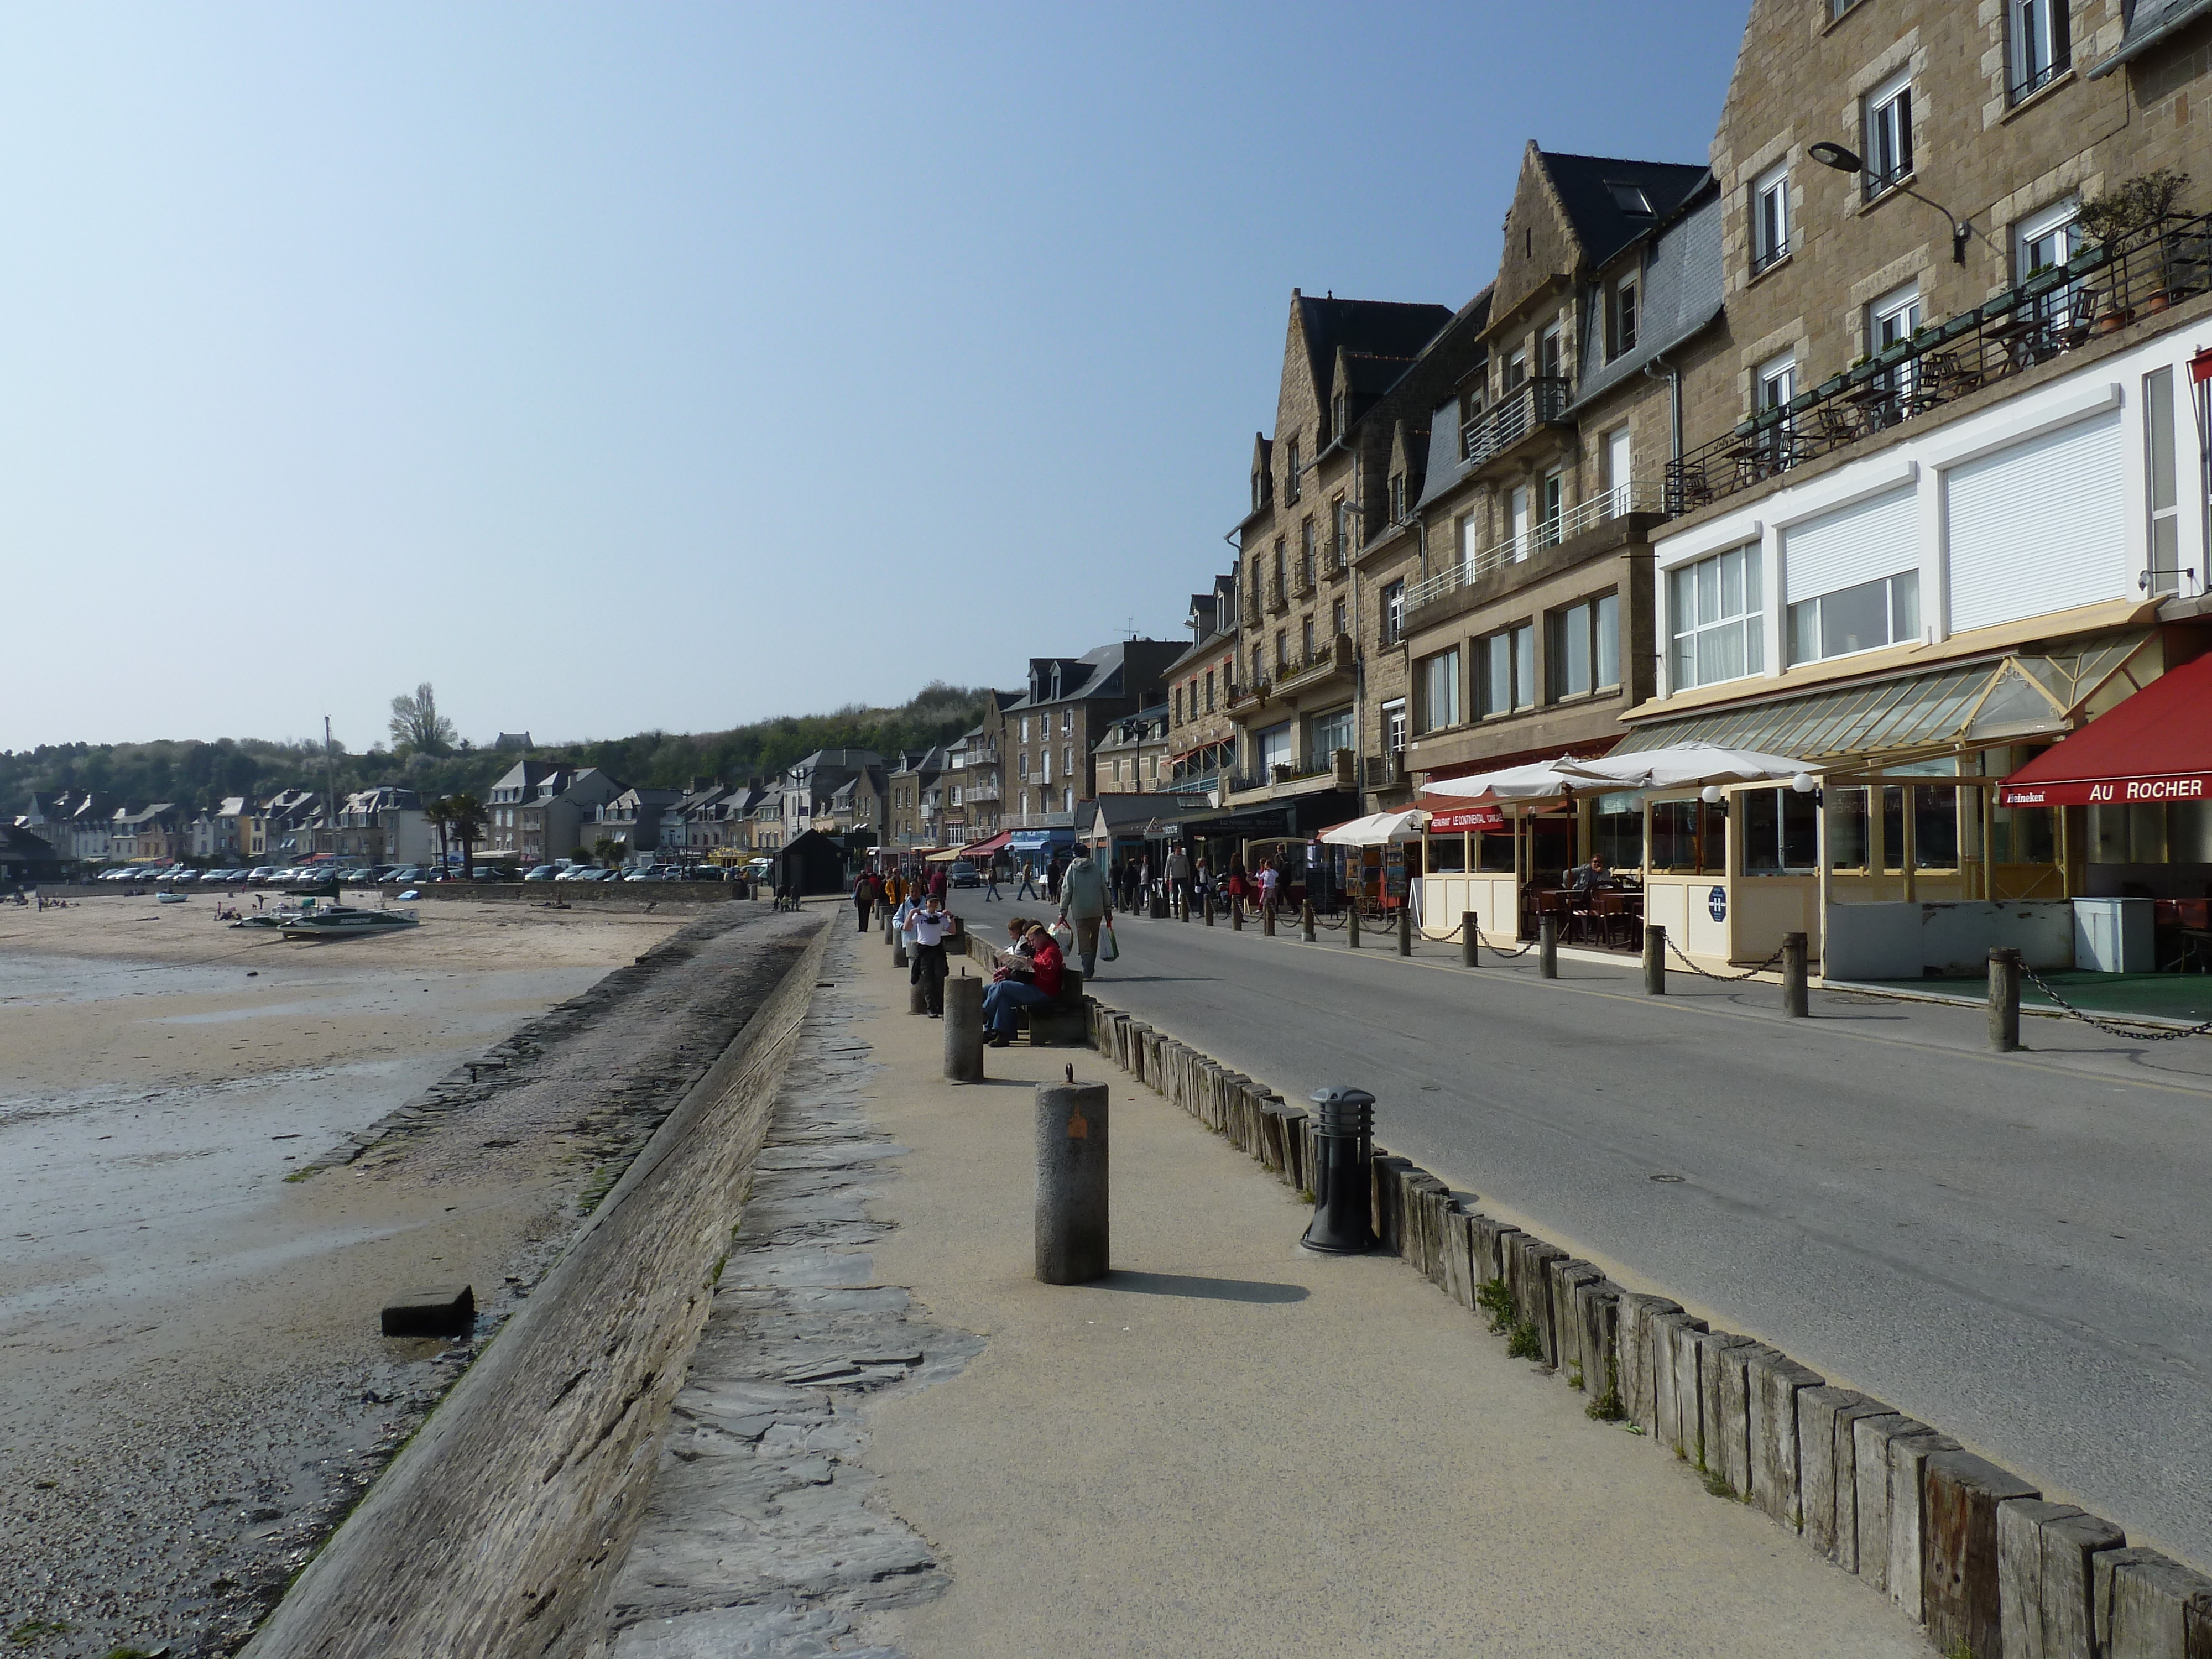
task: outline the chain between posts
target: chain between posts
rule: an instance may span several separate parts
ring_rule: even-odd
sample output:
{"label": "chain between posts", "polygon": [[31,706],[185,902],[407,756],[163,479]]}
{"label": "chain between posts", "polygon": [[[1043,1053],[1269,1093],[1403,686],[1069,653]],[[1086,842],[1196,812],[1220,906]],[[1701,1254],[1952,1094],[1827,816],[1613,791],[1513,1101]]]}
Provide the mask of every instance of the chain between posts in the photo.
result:
{"label": "chain between posts", "polygon": [[2184,1029],[2166,1030],[2113,1023],[2094,1017],[2074,1006],[2023,962],[2021,968],[2021,975],[2067,1015],[2109,1035],[2144,1041],[2165,1041],[2212,1033],[2212,1019]]}
{"label": "chain between posts", "polygon": [[1681,963],[1684,967],[1701,977],[1720,982],[1737,982],[1749,980],[1778,964],[1784,951],[1781,946],[1767,959],[1741,974],[1717,975],[1702,969],[1685,955],[1670,935],[1666,940],[1667,947]]}

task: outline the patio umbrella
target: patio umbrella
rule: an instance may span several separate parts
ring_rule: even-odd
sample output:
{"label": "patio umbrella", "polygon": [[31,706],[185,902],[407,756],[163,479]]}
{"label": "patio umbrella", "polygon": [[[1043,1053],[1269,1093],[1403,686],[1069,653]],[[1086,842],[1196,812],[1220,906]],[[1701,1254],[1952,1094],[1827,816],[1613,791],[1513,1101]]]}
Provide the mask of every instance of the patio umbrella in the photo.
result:
{"label": "patio umbrella", "polygon": [[1501,802],[1565,798],[1576,791],[1616,787],[1607,778],[1588,770],[1595,763],[1564,755],[1555,760],[1522,765],[1486,774],[1424,783],[1421,792],[1424,795],[1469,799],[1487,798]]}
{"label": "patio umbrella", "polygon": [[1671,746],[1574,763],[1589,782],[1615,791],[1652,791],[1768,781],[1793,781],[1811,771],[1805,762],[1796,758],[1688,740]]}
{"label": "patio umbrella", "polygon": [[1410,809],[1369,815],[1322,830],[1317,837],[1326,844],[1363,848],[1417,839],[1420,833],[1421,813]]}

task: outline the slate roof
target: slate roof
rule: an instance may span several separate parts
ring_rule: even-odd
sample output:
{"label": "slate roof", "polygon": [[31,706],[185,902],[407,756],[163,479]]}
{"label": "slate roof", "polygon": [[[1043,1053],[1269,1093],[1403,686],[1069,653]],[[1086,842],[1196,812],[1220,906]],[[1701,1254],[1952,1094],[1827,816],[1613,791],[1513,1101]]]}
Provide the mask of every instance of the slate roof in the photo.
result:
{"label": "slate roof", "polygon": [[2127,17],[2123,41],[2118,50],[2089,71],[2089,78],[2099,78],[2143,54],[2187,24],[2212,13],[2212,0],[2135,0]]}
{"label": "slate roof", "polygon": [[1409,362],[1453,319],[1449,308],[1436,305],[1312,297],[1300,294],[1297,298],[1309,356],[1312,385],[1325,393],[1331,385],[1334,360],[1340,347],[1351,352]]}
{"label": "slate roof", "polygon": [[[1667,219],[1711,174],[1704,164],[1680,164],[1560,154],[1539,150],[1540,158],[1591,266],[1601,265],[1656,222]],[[1634,211],[1623,198],[1635,199],[1638,192],[1650,211]]]}
{"label": "slate roof", "polygon": [[1583,331],[1583,361],[1570,415],[1629,378],[1640,375],[1644,366],[1707,328],[1724,309],[1725,271],[1722,246],[1723,203],[1717,183],[1708,175],[1702,187],[1691,194],[1679,216],[1656,228],[1645,256],[1641,325],[1637,345],[1609,362],[1604,361],[1602,330]]}

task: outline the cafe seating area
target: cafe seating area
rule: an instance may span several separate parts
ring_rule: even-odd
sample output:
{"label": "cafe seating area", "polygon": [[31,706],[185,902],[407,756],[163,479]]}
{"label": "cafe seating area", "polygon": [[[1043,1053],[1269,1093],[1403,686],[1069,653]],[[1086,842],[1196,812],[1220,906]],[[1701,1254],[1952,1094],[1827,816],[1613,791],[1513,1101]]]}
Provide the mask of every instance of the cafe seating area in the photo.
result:
{"label": "cafe seating area", "polygon": [[1626,951],[1640,950],[1644,923],[1644,895],[1639,884],[1611,876],[1596,888],[1529,886],[1522,890],[1522,938],[1536,938],[1544,915],[1559,917],[1559,935],[1562,942]]}

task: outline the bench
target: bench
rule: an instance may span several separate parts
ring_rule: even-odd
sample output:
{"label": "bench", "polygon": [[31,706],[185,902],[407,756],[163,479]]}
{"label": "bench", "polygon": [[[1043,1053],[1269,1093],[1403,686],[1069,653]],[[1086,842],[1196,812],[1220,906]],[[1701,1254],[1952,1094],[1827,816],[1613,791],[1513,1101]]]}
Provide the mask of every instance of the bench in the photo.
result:
{"label": "bench", "polygon": [[[1063,969],[1060,991],[1053,1004],[1018,1012],[1018,1028],[1026,1030],[1032,1047],[1090,1047],[1090,1024],[1082,972],[1071,966]],[[987,975],[996,972],[1000,952],[998,947],[963,929],[968,953]]]}

